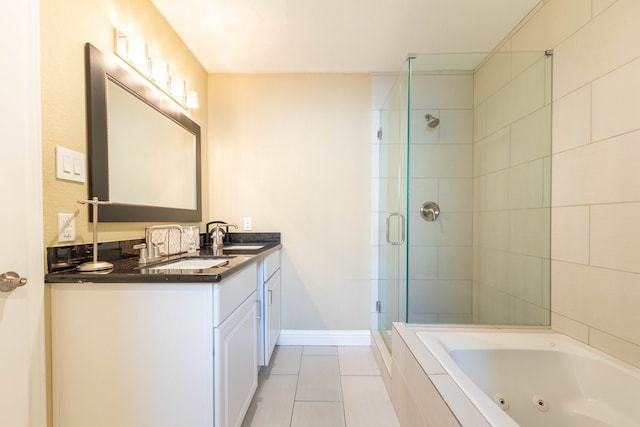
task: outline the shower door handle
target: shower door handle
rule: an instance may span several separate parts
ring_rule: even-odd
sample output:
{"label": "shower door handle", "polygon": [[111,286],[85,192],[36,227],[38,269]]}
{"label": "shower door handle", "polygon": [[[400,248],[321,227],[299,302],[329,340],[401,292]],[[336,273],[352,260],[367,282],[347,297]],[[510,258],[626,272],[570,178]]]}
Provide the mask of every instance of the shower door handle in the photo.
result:
{"label": "shower door handle", "polygon": [[[397,213],[391,213],[387,215],[386,222],[386,240],[388,244],[395,245],[400,245],[404,244],[405,240],[405,218],[403,214]],[[396,216],[399,217],[401,221],[401,239],[399,240],[392,241],[390,237],[390,222],[392,217]]]}

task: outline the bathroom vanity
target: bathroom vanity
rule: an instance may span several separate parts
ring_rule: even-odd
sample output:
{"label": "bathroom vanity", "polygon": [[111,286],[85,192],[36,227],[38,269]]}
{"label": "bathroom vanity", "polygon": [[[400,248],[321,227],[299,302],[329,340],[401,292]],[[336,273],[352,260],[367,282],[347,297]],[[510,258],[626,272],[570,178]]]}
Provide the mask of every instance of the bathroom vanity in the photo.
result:
{"label": "bathroom vanity", "polygon": [[280,242],[267,245],[252,254],[237,254],[223,265],[207,269],[182,270],[169,268],[130,269],[116,262],[114,270],[107,274],[86,275],[72,272],[46,275],[50,290],[53,406],[53,425],[57,427],[112,426],[133,427],[154,426],[240,426],[256,389],[259,365],[267,364],[279,333],[280,281]]}

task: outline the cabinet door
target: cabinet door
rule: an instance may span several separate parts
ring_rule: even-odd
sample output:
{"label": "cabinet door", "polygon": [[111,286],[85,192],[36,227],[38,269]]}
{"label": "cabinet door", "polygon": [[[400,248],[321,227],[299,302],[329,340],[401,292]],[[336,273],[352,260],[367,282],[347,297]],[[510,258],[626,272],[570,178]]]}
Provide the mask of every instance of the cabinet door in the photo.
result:
{"label": "cabinet door", "polygon": [[265,335],[267,338],[266,349],[266,364],[268,364],[281,331],[281,273],[279,269],[269,280],[266,287],[267,292],[266,299],[267,312],[265,314],[266,321],[265,330]]}
{"label": "cabinet door", "polygon": [[95,283],[90,285],[64,284],[51,284],[52,384],[53,416],[52,421],[54,427],[211,427],[214,419],[213,398],[213,383],[212,288],[212,284],[148,284]]}
{"label": "cabinet door", "polygon": [[256,294],[254,291],[220,326],[214,329],[215,401],[215,427],[231,427],[240,426],[257,387],[258,369],[257,350],[257,307]]}

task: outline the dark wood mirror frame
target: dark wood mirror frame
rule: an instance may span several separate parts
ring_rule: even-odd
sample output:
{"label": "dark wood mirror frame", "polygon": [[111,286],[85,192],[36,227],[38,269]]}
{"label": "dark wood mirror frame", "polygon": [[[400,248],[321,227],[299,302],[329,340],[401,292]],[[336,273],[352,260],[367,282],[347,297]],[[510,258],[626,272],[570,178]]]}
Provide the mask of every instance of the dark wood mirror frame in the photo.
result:
{"label": "dark wood mirror frame", "polygon": [[[89,43],[85,44],[85,58],[87,125],[89,171],[88,198],[97,197],[101,200],[110,200],[108,152],[109,148],[107,106],[107,81],[111,80],[156,110],[194,135],[196,147],[196,196],[196,209],[189,209],[116,203],[100,206],[99,222],[200,222],[202,215],[201,180],[201,138],[199,125],[186,116],[173,101],[168,99],[156,89],[148,86],[141,81],[142,77],[135,75],[117,62],[115,58],[105,54]],[[166,179],[172,179],[169,174]]]}

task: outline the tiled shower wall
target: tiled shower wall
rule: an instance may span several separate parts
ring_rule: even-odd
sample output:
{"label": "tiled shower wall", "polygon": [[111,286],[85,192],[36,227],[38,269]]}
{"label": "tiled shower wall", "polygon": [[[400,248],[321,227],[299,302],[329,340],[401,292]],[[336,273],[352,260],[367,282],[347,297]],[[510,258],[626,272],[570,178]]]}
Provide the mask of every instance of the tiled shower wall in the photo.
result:
{"label": "tiled shower wall", "polygon": [[[409,237],[409,321],[420,323],[467,323],[471,321],[472,298],[472,183],[473,135],[473,76],[471,72],[455,72],[431,74],[417,72],[412,75],[411,91],[410,164],[408,233]],[[423,202],[434,201],[440,205],[440,215],[437,221],[426,221],[419,215]],[[425,118],[426,113],[440,118],[439,126],[428,128]]]}
{"label": "tiled shower wall", "polygon": [[640,2],[635,0],[549,0],[506,40],[505,48],[516,50],[554,49],[552,193],[552,327],[640,367],[640,202],[640,42]]}
{"label": "tiled shower wall", "polygon": [[473,231],[474,263],[473,284],[473,314],[475,323],[522,325],[549,325],[550,295],[550,183],[549,179],[551,150],[550,103],[551,60],[544,52],[526,53],[512,53],[500,52],[493,55],[476,70],[474,88]]}

